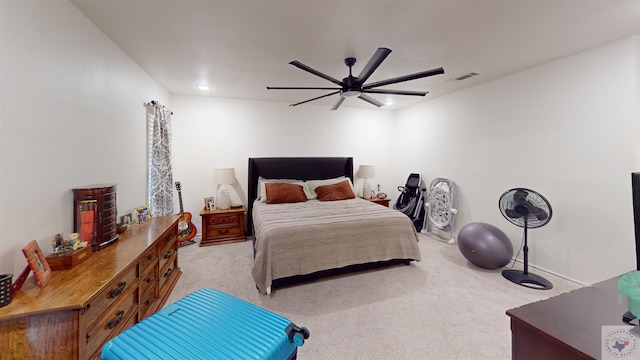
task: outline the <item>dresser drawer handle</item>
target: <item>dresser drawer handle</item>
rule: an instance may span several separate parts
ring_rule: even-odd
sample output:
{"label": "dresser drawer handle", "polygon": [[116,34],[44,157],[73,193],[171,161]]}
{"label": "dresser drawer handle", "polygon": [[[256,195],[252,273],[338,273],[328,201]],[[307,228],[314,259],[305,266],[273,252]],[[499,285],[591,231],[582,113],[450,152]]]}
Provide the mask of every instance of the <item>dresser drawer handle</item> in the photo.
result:
{"label": "dresser drawer handle", "polygon": [[165,236],[165,241],[167,241],[167,242],[171,240],[173,238],[173,234],[169,233]]}
{"label": "dresser drawer handle", "polygon": [[173,251],[169,250],[171,251],[169,251],[164,255],[164,259],[168,259],[172,257],[173,255]]}
{"label": "dresser drawer handle", "polygon": [[124,282],[120,282],[117,288],[111,290],[109,297],[111,298],[115,298],[121,294],[125,288],[127,283],[123,281]]}
{"label": "dresser drawer handle", "polygon": [[173,272],[173,268],[169,268],[166,272],[164,276],[166,278],[168,278],[171,274]]}
{"label": "dresser drawer handle", "polygon": [[229,229],[225,229],[223,230],[219,230],[219,232],[217,233],[221,234],[225,234],[229,233]]}
{"label": "dresser drawer handle", "polygon": [[153,253],[149,253],[149,256],[148,254],[147,258],[150,262],[153,258]]}
{"label": "dresser drawer handle", "polygon": [[108,324],[109,329],[112,329],[118,325],[122,320],[124,316],[125,312],[121,310],[117,312],[117,314],[116,318],[109,321]]}
{"label": "dresser drawer handle", "polygon": [[150,277],[146,279],[147,284],[151,284],[149,283],[153,282],[154,277],[153,279],[153,277]]}

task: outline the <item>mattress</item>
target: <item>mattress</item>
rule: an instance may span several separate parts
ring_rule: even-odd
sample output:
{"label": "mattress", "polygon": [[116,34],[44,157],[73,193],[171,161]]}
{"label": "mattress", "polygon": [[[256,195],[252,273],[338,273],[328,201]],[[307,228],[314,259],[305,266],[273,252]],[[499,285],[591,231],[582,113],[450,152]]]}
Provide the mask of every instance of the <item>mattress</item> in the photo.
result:
{"label": "mattress", "polygon": [[252,212],[255,235],[255,257],[252,274],[258,288],[262,292],[267,292],[273,280],[360,264],[398,259],[421,260],[417,234],[411,221],[406,215],[391,209],[360,198],[336,201],[326,201],[310,200],[305,202],[286,204],[268,204],[258,201],[254,202]]}

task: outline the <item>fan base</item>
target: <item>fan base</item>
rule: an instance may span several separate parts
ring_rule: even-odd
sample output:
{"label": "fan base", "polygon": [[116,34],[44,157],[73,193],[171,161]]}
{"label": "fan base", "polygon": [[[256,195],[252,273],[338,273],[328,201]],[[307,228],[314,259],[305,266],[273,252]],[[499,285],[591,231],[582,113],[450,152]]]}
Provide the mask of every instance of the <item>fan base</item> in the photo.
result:
{"label": "fan base", "polygon": [[519,270],[505,270],[501,273],[506,279],[512,282],[522,286],[534,289],[543,290],[548,290],[553,288],[553,284],[547,280],[540,276],[530,273],[525,273]]}

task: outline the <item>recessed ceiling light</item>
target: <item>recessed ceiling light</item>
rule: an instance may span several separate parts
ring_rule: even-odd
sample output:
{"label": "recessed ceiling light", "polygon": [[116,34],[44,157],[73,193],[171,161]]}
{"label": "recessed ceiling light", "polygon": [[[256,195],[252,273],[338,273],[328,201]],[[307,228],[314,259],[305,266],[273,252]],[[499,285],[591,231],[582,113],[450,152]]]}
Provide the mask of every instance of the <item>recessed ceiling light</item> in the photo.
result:
{"label": "recessed ceiling light", "polygon": [[197,87],[201,90],[210,90],[210,87],[207,85],[200,85]]}

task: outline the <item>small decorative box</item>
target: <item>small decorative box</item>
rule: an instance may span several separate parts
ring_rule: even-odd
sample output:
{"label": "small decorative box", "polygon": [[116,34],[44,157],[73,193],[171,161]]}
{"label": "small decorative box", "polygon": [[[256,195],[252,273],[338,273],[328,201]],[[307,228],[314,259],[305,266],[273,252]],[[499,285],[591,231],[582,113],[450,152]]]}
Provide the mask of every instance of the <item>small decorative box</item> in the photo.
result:
{"label": "small decorative box", "polygon": [[50,267],[53,271],[62,270],[67,270],[72,268],[82,263],[88,259],[92,254],[90,245],[76,250],[70,254],[64,255],[60,255],[52,254],[46,257],[46,259]]}

